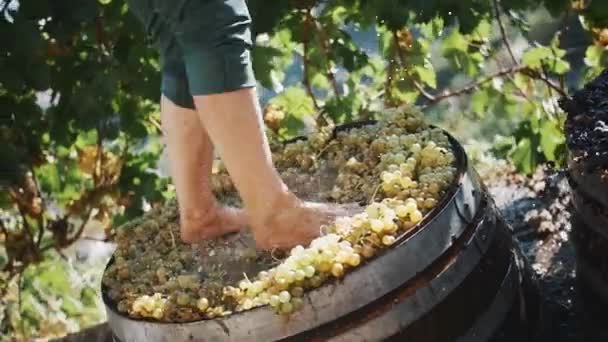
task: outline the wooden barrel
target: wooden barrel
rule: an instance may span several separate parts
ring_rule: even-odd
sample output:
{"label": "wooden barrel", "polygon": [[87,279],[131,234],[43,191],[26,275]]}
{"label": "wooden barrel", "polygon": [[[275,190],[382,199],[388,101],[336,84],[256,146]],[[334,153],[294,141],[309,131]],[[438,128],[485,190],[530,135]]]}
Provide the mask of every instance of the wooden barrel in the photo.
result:
{"label": "wooden barrel", "polygon": [[582,296],[592,299],[592,303],[587,303],[594,306],[603,301],[605,306],[608,301],[608,164],[608,136],[603,129],[605,118],[605,104],[608,97],[608,68],[571,96],[560,99],[560,106],[567,114],[564,126],[568,156],[568,178],[571,189],[572,201],[575,211],[572,216],[572,240],[576,250],[577,266],[577,279],[581,288],[590,292],[590,296]]}
{"label": "wooden barrel", "polygon": [[[598,191],[594,191],[595,195],[588,193],[588,188],[581,185],[586,183],[582,177],[571,176],[577,173],[575,169],[571,168],[569,180],[572,190],[572,200],[575,211],[572,217],[572,240],[575,247],[577,260],[577,276],[584,288],[592,292],[595,302],[599,298],[604,305],[608,304],[608,207],[599,199],[607,194],[602,192],[602,186],[597,186]],[[603,191],[608,192],[608,188]]]}
{"label": "wooden barrel", "polygon": [[343,279],[334,281],[305,294],[304,307],[288,317],[277,315],[270,307],[260,307],[219,319],[170,324],[131,319],[121,314],[102,289],[110,326],[116,341],[308,341],[379,341],[386,340],[405,341],[474,341],[505,340],[531,341],[540,316],[535,280],[531,278],[525,261],[513,241],[509,231],[475,172],[468,164],[465,152],[455,139],[450,137],[456,155],[458,174],[449,191],[434,209],[413,229],[398,239],[394,245],[347,274]]}

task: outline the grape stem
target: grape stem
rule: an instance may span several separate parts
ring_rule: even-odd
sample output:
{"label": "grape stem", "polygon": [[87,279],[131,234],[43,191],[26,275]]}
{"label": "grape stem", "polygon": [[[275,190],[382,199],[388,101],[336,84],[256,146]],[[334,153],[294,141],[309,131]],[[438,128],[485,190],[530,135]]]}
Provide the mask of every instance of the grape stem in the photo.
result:
{"label": "grape stem", "polygon": [[318,158],[330,147],[337,144],[337,142],[335,141],[333,141],[329,143],[322,149],[317,153],[316,158]]}
{"label": "grape stem", "polygon": [[377,193],[381,186],[381,184],[378,184],[375,188],[373,193],[371,197],[368,202],[369,204],[373,203],[374,199],[377,194]]}
{"label": "grape stem", "polygon": [[278,250],[277,248],[273,248],[270,252],[270,255],[272,259],[276,262],[280,262],[282,261],[273,254]]}
{"label": "grape stem", "polygon": [[167,226],[169,232],[171,237],[172,245],[173,249],[177,248],[174,235],[170,226]]}

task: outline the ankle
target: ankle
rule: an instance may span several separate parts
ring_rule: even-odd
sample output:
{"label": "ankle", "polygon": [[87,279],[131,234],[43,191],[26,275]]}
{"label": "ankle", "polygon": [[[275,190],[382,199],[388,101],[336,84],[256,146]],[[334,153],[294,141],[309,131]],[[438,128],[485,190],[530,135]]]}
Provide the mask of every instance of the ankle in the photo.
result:
{"label": "ankle", "polygon": [[263,227],[272,226],[279,217],[291,213],[293,210],[302,206],[301,200],[291,192],[285,191],[286,192],[277,193],[272,196],[267,196],[265,202],[254,207],[249,210],[252,220],[253,228],[258,227]]}
{"label": "ankle", "polygon": [[204,224],[204,223],[212,220],[218,208],[218,204],[214,201],[210,201],[206,202],[200,203],[196,206],[180,207],[180,220],[182,223],[182,225],[187,225],[191,223],[195,223],[198,225]]}

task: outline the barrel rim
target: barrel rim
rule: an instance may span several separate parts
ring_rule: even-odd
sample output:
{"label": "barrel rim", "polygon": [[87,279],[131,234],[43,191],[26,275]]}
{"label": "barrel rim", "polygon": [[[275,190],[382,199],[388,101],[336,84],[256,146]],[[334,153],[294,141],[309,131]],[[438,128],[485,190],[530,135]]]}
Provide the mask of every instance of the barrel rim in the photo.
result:
{"label": "barrel rim", "polygon": [[[456,167],[456,174],[451,183],[447,191],[435,207],[418,223],[413,227],[399,236],[391,247],[392,248],[382,249],[371,258],[364,261],[356,268],[344,277],[363,269],[366,264],[378,259],[400,247],[419,233],[424,232],[425,228],[445,211],[447,206],[455,197],[459,191],[467,174],[471,172],[467,156],[463,146],[449,133],[445,130],[433,125],[428,126],[441,129],[442,133],[446,135],[452,148],[455,158],[453,165]],[[117,303],[109,297],[107,288],[102,282],[101,287],[102,299],[107,309],[122,319],[129,321],[141,323],[172,326],[177,325],[185,326],[198,324],[209,321],[218,322],[228,319],[241,316],[255,311],[266,310],[270,310],[269,306],[265,305],[248,310],[233,313],[226,317],[210,319],[201,319],[184,322],[172,322],[158,321],[147,318],[134,318],[117,310]],[[365,120],[367,121],[354,122],[338,126],[334,129],[334,136],[341,130],[345,130],[372,124],[376,124],[377,120]],[[316,292],[331,286],[335,286],[343,280],[330,278],[320,287],[306,292]],[[114,260],[113,255],[105,266],[104,273]],[[306,139],[306,137],[297,137],[297,138]],[[469,216],[468,221],[473,219]],[[474,190],[480,192],[479,188]],[[479,201],[478,197],[475,201]]]}

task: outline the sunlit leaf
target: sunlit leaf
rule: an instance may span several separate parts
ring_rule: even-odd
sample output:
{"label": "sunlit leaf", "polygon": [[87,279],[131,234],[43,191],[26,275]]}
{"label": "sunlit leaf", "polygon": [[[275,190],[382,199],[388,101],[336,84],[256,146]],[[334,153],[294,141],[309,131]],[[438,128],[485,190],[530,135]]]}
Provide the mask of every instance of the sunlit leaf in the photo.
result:
{"label": "sunlit leaf", "polygon": [[36,170],[36,176],[40,185],[42,191],[48,194],[59,192],[61,188],[61,182],[58,169],[57,168],[57,164],[53,163],[48,163],[43,165]]}
{"label": "sunlit leaf", "polygon": [[560,145],[564,144],[565,140],[563,132],[559,128],[554,121],[549,120],[545,120],[541,125],[540,130],[540,145],[541,149],[547,160],[554,161],[557,159],[556,151],[557,151]]}
{"label": "sunlit leaf", "polygon": [[527,66],[532,68],[537,69],[541,68],[543,60],[549,59],[553,57],[553,53],[550,48],[544,46],[540,46],[528,50],[523,54],[522,59],[523,63]]}
{"label": "sunlit leaf", "polygon": [[608,54],[606,48],[598,45],[591,45],[587,47],[585,54],[585,58],[584,60],[586,65],[593,68],[601,68],[608,65]]}
{"label": "sunlit leaf", "polygon": [[467,51],[468,45],[467,41],[461,33],[456,29],[452,29],[452,30],[442,43],[443,54],[451,54],[457,51],[463,51],[463,52]]}
{"label": "sunlit leaf", "polygon": [[474,112],[481,118],[485,116],[487,108],[489,101],[489,95],[487,90],[479,90],[472,95],[471,100],[471,107]]}
{"label": "sunlit leaf", "polygon": [[520,171],[526,174],[530,174],[536,166],[536,154],[533,148],[532,141],[528,138],[524,138],[519,141],[511,154],[511,158]]}
{"label": "sunlit leaf", "polygon": [[428,64],[427,66],[417,66],[416,65],[415,70],[420,80],[425,84],[432,88],[436,88],[437,86],[436,75],[432,65]]}

